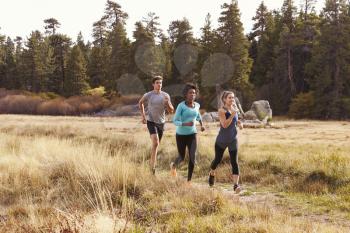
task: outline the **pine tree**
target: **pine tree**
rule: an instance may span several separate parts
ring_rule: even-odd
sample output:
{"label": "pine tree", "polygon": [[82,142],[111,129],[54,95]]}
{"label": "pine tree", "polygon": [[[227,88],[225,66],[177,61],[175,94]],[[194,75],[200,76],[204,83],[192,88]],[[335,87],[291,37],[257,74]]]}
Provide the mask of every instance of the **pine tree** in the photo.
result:
{"label": "pine tree", "polygon": [[4,47],[3,70],[2,69],[3,74],[2,78],[0,81],[0,86],[4,87],[8,89],[12,89],[15,88],[16,79],[16,75],[15,73],[16,69],[15,56],[15,47],[13,42],[10,37],[7,37]]}
{"label": "pine tree", "polygon": [[174,48],[184,44],[193,44],[195,43],[195,39],[193,37],[192,27],[191,26],[188,20],[189,19],[183,18],[185,19],[172,21],[169,26],[168,32],[169,34],[169,38]]}
{"label": "pine tree", "polygon": [[293,52],[295,48],[296,42],[295,32],[296,22],[296,9],[294,5],[292,0],[285,0],[282,7],[281,12],[281,16],[280,18],[277,16],[276,28],[275,33],[279,33],[279,41],[276,47],[276,56],[274,64],[274,69],[272,70],[270,78],[272,82],[270,88],[270,98],[272,107],[277,115],[287,113],[289,104],[291,103],[292,98],[296,96],[295,79],[294,61],[295,61]]}
{"label": "pine tree", "polygon": [[160,29],[159,16],[158,16],[153,12],[149,12],[151,13],[148,13],[147,17],[143,18],[142,23],[146,24],[145,25],[145,29],[146,29],[148,33],[150,33],[152,37],[156,40],[156,38],[161,38],[162,34],[162,30]]}
{"label": "pine tree", "polygon": [[142,21],[135,24],[135,30],[133,36],[135,40],[131,46],[131,56],[129,72],[137,75],[143,82],[145,86],[151,86],[151,78],[155,75],[160,75],[164,76],[166,65],[165,51],[162,50],[162,45],[155,42],[162,37],[162,31],[159,27],[160,23],[158,21],[160,18],[153,13],[149,13]]}
{"label": "pine tree", "polygon": [[15,61],[16,65],[15,72],[15,79],[14,88],[17,89],[23,89],[24,87],[24,76],[25,74],[23,60],[23,49],[24,51],[23,45],[23,41],[22,37],[17,36],[15,40],[14,39],[15,45]]}
{"label": "pine tree", "polygon": [[269,12],[263,2],[262,2],[257,10],[256,15],[253,19],[255,22],[252,31],[249,36],[250,40],[252,40],[251,45],[251,49],[250,56],[254,59],[252,70],[250,77],[250,81],[257,87],[260,87],[267,84],[271,82],[270,77],[271,70],[273,69],[274,57],[275,59],[274,48],[277,42],[274,36],[274,32],[275,28],[274,20],[271,12]]}
{"label": "pine tree", "polygon": [[107,39],[108,33],[107,28],[107,24],[105,20],[101,19],[100,20],[94,23],[93,26],[93,31],[92,35],[94,39],[93,44],[94,46],[98,46],[100,47],[104,46]]}
{"label": "pine tree", "polygon": [[315,101],[315,117],[326,119],[337,119],[345,117],[349,117],[350,103],[349,92],[349,84],[350,70],[348,63],[350,60],[350,48],[349,44],[350,38],[350,26],[349,5],[343,0],[327,0],[326,5],[322,13],[322,18],[320,28],[321,33],[318,39],[319,42],[314,47],[311,61],[307,67],[307,71],[310,77],[309,80],[311,86],[311,90],[314,91]]}
{"label": "pine tree", "polygon": [[88,43],[85,44],[84,39],[82,33],[83,32],[79,32],[78,37],[77,35],[76,45],[78,45],[82,53],[83,53],[84,57],[87,62],[89,61],[90,53],[91,47],[90,49],[90,44]]}
{"label": "pine tree", "polygon": [[314,10],[315,1],[311,0],[305,0],[303,7],[300,11],[298,18],[296,20],[295,35],[295,39],[293,53],[294,60],[293,64],[295,85],[296,93],[306,92],[309,90],[309,86],[307,82],[307,75],[305,71],[306,64],[310,62],[312,53],[311,52],[313,47],[316,42],[316,38],[318,34],[320,21],[319,17]]}
{"label": "pine tree", "polygon": [[149,84],[147,80],[149,81],[149,77],[157,73],[156,55],[156,47],[154,35],[151,30],[147,30],[146,26],[144,26],[140,21],[135,23],[135,31],[133,32],[133,36],[135,40],[131,45],[131,52],[130,65],[128,70],[132,73],[137,75],[145,84]]}
{"label": "pine tree", "polygon": [[51,35],[48,39],[49,39],[49,44],[52,49],[52,59],[53,71],[49,78],[48,83],[48,90],[54,92],[58,94],[64,94],[66,75],[67,70],[66,69],[68,53],[70,49],[71,43],[71,39],[65,35],[60,34]]}
{"label": "pine tree", "polygon": [[[5,41],[6,37],[5,36],[0,34],[0,80],[3,80],[4,80],[5,76]],[[2,87],[1,85],[0,87]],[[0,82],[1,84],[1,81]]]}
{"label": "pine tree", "polygon": [[46,29],[46,33],[53,35],[57,34],[56,33],[57,28],[59,28],[61,24],[60,24],[58,20],[54,18],[48,18],[50,19],[45,19],[44,22],[46,24],[44,28]]}
{"label": "pine tree", "polygon": [[107,40],[111,50],[110,55],[108,67],[108,74],[107,78],[106,87],[109,92],[117,91],[117,80],[124,74],[128,73],[128,67],[130,56],[130,42],[127,37],[125,27],[125,21],[129,15],[123,11],[118,3],[108,0],[106,6],[105,11],[105,15],[101,18],[107,22],[107,27],[109,28]]}
{"label": "pine tree", "polygon": [[234,69],[232,77],[227,84],[229,88],[233,88],[237,90],[242,92],[247,98],[251,93],[251,87],[249,83],[249,76],[251,69],[252,61],[249,57],[249,43],[247,38],[244,34],[243,27],[242,23],[240,19],[240,12],[238,6],[237,0],[232,0],[230,4],[225,3],[222,7],[221,17],[219,19],[220,27],[219,25],[218,32],[219,37],[218,44],[218,51],[227,54],[231,57],[233,64]]}
{"label": "pine tree", "polygon": [[[205,23],[203,27],[201,29],[201,37],[199,40],[200,49],[198,63],[198,68],[201,69],[203,68],[204,64],[209,58],[211,55],[215,53],[216,49],[217,36],[216,31],[212,28],[211,15],[208,13],[205,19]],[[206,109],[211,108],[210,104],[213,99],[215,99],[216,92],[215,91],[215,87],[213,87],[207,86],[202,84],[203,77],[202,76],[199,80],[198,84],[200,87],[201,92],[201,96],[203,100],[204,106],[202,107],[208,108]],[[198,70],[197,72],[199,73],[202,71]]]}
{"label": "pine tree", "polygon": [[101,19],[93,24],[93,46],[91,50],[88,67],[88,75],[90,78],[89,85],[94,88],[101,86],[107,86],[107,77],[109,61],[110,53],[110,47],[107,42],[108,33],[107,30],[107,22]]}
{"label": "pine tree", "polygon": [[217,38],[216,37],[216,31],[212,28],[211,15],[208,13],[205,19],[205,23],[203,27],[201,29],[201,37],[199,40],[201,48],[203,58],[205,59],[208,58],[209,55],[215,52],[215,43]]}
{"label": "pine tree", "polygon": [[[176,20],[171,22],[168,29],[169,37],[171,45],[172,63],[172,71],[170,83],[188,82],[192,82],[196,83],[198,75],[195,72],[195,67],[192,67],[197,52],[192,50],[198,50],[198,44],[196,40],[193,36],[192,28],[187,18],[183,18],[182,20]],[[188,47],[181,47],[186,46]]]}
{"label": "pine tree", "polygon": [[169,80],[171,79],[172,69],[172,55],[171,44],[169,38],[167,37],[162,33],[160,36],[161,41],[160,46],[161,51],[163,51],[164,59],[164,64],[163,79],[165,80]]}
{"label": "pine tree", "polygon": [[105,14],[102,18],[102,20],[105,20],[109,26],[110,30],[112,30],[120,23],[124,25],[125,24],[125,20],[128,18],[128,14],[121,9],[121,5],[113,1],[109,0],[107,0],[106,6],[105,9]]}
{"label": "pine tree", "polygon": [[126,36],[126,32],[124,26],[120,22],[111,33],[110,36],[110,40],[112,44],[108,70],[107,86],[107,90],[111,91],[116,90],[116,81],[124,74],[128,73],[129,53],[129,41]]}
{"label": "pine tree", "polygon": [[256,15],[251,19],[255,22],[253,26],[252,31],[249,36],[250,41],[251,40],[255,39],[259,40],[266,30],[268,22],[267,21],[271,14],[268,10],[263,1],[262,1],[257,10],[256,11]]}
{"label": "pine tree", "polygon": [[67,77],[65,81],[65,95],[67,96],[78,95],[82,95],[89,87],[88,83],[87,68],[87,64],[84,55],[79,46],[80,45],[74,45],[68,59],[67,64]]}
{"label": "pine tree", "polygon": [[48,39],[44,38],[39,31],[35,31],[31,33],[26,44],[27,49],[24,49],[21,60],[21,72],[23,72],[23,77],[22,84],[26,90],[37,92],[44,91],[48,91],[48,80],[54,69],[53,64],[52,57],[53,49],[49,45]]}

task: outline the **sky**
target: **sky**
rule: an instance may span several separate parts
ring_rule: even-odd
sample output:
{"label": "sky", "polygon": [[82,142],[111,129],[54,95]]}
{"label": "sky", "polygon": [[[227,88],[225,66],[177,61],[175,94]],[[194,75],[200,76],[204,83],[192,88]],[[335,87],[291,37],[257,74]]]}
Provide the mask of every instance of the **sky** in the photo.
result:
{"label": "sky", "polygon": [[[106,0],[4,0],[0,0],[0,34],[4,34],[13,38],[20,36],[26,39],[33,30],[39,30],[44,32],[44,19],[54,17],[61,23],[61,27],[58,32],[66,34],[75,40],[80,30],[86,40],[91,40],[92,24],[100,19],[104,12]],[[131,40],[135,22],[140,20],[147,15],[148,12],[155,12],[160,18],[161,28],[166,31],[171,21],[185,17],[189,19],[195,36],[200,36],[200,29],[204,24],[207,13],[212,15],[213,26],[217,26],[217,20],[220,14],[222,4],[231,0],[142,0],[116,0],[129,15],[127,22],[127,32]],[[252,18],[255,14],[257,8],[262,0],[238,0],[239,7],[241,12],[241,17],[246,33],[248,33],[252,27],[253,23]],[[269,9],[277,9],[282,6],[283,0],[263,0]],[[318,0],[316,8],[321,10],[325,0]],[[295,5],[300,6],[301,0],[295,0]]]}

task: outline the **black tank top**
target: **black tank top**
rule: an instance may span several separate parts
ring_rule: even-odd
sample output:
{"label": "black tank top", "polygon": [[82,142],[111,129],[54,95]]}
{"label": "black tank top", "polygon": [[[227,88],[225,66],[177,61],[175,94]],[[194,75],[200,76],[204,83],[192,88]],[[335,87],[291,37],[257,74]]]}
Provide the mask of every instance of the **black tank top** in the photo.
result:
{"label": "black tank top", "polygon": [[[236,136],[237,138],[237,131],[236,124],[237,126],[238,116],[236,112],[234,117],[231,123],[227,128],[223,128],[221,124],[220,123],[220,128],[219,133],[216,139],[216,143],[221,147],[224,148],[229,147],[230,150],[234,145],[236,148],[236,145],[235,145],[237,141]],[[226,110],[225,115],[227,120],[231,115],[231,114],[225,107],[224,110]]]}

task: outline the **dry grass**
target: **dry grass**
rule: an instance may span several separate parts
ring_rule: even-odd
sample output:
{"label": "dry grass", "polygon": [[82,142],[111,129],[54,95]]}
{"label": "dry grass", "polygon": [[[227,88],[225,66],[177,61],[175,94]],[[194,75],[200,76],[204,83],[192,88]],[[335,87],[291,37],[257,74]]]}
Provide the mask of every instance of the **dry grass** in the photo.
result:
{"label": "dry grass", "polygon": [[[289,211],[294,199],[302,204],[306,200],[311,201],[316,206],[331,206],[327,196],[331,196],[343,204],[331,207],[336,211],[348,211],[350,200],[346,197],[349,190],[349,147],[347,143],[349,138],[350,124],[345,122],[276,122],[277,129],[250,129],[240,132],[240,157],[243,185],[270,188],[288,193],[291,204],[285,207],[276,206],[274,202],[259,203],[229,198],[221,190],[213,190],[200,186],[187,187],[182,180],[173,181],[166,175],[169,163],[176,155],[175,141],[173,136],[175,128],[169,124],[160,150],[159,167],[159,176],[155,179],[148,170],[149,148],[149,140],[146,129],[136,118],[99,118],[45,117],[2,115],[0,130],[0,232],[191,232],[346,232],[344,226],[328,221],[315,221],[307,215],[304,217],[296,216]],[[213,145],[217,129],[216,124],[211,124],[205,133],[200,134],[198,164],[195,171],[196,182],[200,183],[205,180],[213,154]],[[227,156],[218,173],[220,182],[228,182],[227,175],[229,171]],[[185,162],[179,172],[185,172],[186,167]],[[323,200],[314,198],[313,194],[317,194]]]}

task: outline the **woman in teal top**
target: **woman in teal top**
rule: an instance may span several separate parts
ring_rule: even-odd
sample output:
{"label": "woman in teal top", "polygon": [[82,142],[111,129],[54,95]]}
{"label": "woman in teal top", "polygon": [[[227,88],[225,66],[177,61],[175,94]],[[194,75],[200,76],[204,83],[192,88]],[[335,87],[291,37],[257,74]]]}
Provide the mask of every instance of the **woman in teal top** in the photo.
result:
{"label": "woman in teal top", "polygon": [[192,178],[192,174],[194,169],[196,152],[197,148],[197,136],[196,138],[197,131],[195,123],[197,121],[199,121],[201,125],[201,131],[204,131],[205,129],[202,122],[201,116],[199,111],[200,105],[194,101],[198,92],[197,87],[193,84],[186,84],[183,93],[185,97],[185,101],[181,102],[177,107],[175,115],[173,121],[176,126],[176,139],[178,152],[179,154],[175,161],[171,163],[171,172],[172,176],[177,176],[176,167],[184,160],[185,156],[186,146],[189,152],[188,177],[187,179],[189,183]]}

